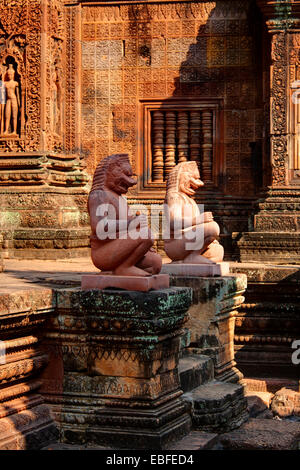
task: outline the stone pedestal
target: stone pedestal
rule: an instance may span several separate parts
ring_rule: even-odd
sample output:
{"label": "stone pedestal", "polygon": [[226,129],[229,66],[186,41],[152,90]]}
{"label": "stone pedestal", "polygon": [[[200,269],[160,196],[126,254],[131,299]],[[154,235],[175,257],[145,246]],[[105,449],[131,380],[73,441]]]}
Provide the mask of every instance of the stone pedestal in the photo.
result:
{"label": "stone pedestal", "polygon": [[84,275],[83,274],[81,282],[81,289],[99,289],[112,288],[138,291],[143,292],[147,292],[150,290],[155,290],[167,288],[169,287],[169,276],[166,274],[162,274],[147,276],[118,276],[102,272],[100,273]]}
{"label": "stone pedestal", "polygon": [[[232,263],[231,268],[232,272],[246,273],[248,286],[245,296],[245,301],[239,310],[236,317],[235,338],[235,356],[239,367],[246,377],[269,379],[275,383],[285,379],[287,385],[298,382],[300,375],[300,365],[292,362],[292,354],[297,349],[292,348],[293,342],[300,339],[300,279],[299,266],[273,266],[255,263]],[[281,388],[278,384],[275,389]]]}
{"label": "stone pedestal", "polygon": [[178,372],[178,365],[182,327],[187,319],[187,310],[191,302],[191,289],[174,287],[167,289],[145,293],[133,291],[89,290],[69,289],[57,292],[57,316],[49,321],[45,342],[45,346],[50,353],[50,366],[44,371],[42,392],[51,406],[61,431],[61,439],[66,442],[93,442],[117,448],[135,448],[160,449],[189,431],[191,422],[188,405],[182,401]]}
{"label": "stone pedestal", "polygon": [[186,326],[190,329],[191,335],[191,342],[189,348],[193,349],[201,354],[208,355],[214,359],[215,367],[215,378],[219,381],[238,382],[243,376],[240,371],[236,368],[236,363],[234,357],[234,339],[235,317],[238,309],[244,301],[243,294],[246,288],[247,282],[246,274],[236,274],[223,277],[210,278],[187,276],[170,276],[170,285],[190,287],[193,289],[193,299],[192,304],[189,310],[189,319]]}
{"label": "stone pedestal", "polygon": [[21,291],[8,291],[0,294],[0,443],[0,450],[37,450],[57,439],[58,433],[49,409],[39,392],[41,384],[39,376],[42,369],[48,361],[48,355],[41,349],[39,330],[54,310],[52,291],[48,289],[30,289]]}
{"label": "stone pedestal", "polygon": [[171,263],[167,263],[162,266],[161,272],[164,273],[177,276],[196,276],[205,277],[224,276],[229,274],[229,262],[224,262],[208,264],[197,264],[179,263],[173,262]]}

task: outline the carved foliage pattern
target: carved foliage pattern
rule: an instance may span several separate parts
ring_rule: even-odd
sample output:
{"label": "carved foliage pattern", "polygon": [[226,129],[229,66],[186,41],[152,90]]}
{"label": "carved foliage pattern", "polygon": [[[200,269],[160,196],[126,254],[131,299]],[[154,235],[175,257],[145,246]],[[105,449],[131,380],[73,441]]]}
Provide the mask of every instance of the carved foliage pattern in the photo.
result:
{"label": "carved foliage pattern", "polygon": [[66,68],[66,78],[65,101],[66,106],[65,127],[65,146],[67,151],[75,151],[75,129],[74,124],[76,120],[75,99],[75,76],[76,72],[75,55],[75,17],[76,13],[74,8],[67,8],[65,16],[67,34],[66,45],[67,52],[68,50]]}
{"label": "carved foliage pattern", "polygon": [[272,181],[275,186],[286,184],[287,162],[287,144],[285,135],[287,130],[287,67],[286,63],[287,57],[287,36],[285,32],[280,32],[273,35],[272,40],[272,51],[271,56],[272,60],[271,73],[271,130],[272,160]]}
{"label": "carved foliage pattern", "polygon": [[64,61],[65,51],[64,10],[59,1],[50,0],[47,6],[47,23],[48,27],[47,44],[47,66],[46,75],[47,85],[46,110],[47,148],[59,151],[63,150],[63,102],[65,89],[64,86],[64,69],[65,65]]}

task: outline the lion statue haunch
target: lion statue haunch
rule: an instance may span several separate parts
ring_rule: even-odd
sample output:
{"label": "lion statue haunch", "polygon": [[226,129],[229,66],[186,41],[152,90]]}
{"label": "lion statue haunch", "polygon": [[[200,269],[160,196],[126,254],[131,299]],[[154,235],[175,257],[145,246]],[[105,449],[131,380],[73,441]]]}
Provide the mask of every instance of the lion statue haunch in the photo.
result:
{"label": "lion statue haunch", "polygon": [[[167,182],[167,188],[165,202],[168,206],[167,222],[169,223],[169,233],[168,238],[164,238],[164,243],[165,251],[169,258],[174,262],[193,264],[216,263],[223,261],[224,252],[223,248],[217,240],[220,232],[219,226],[214,220],[211,212],[200,213],[198,206],[192,197],[197,189],[205,184],[201,181],[197,163],[194,161],[189,162],[182,162],[175,166],[169,174]],[[197,245],[197,249],[187,249],[187,247],[197,236],[201,243]]]}
{"label": "lion statue haunch", "polygon": [[[152,247],[154,242],[151,231],[145,227],[146,221],[145,216],[131,216],[127,202],[123,195],[127,193],[128,189],[138,183],[134,178],[128,154],[116,154],[107,157],[99,163],[95,171],[92,186],[88,200],[88,207],[92,232],[91,237],[91,257],[95,266],[103,271],[107,271],[120,276],[147,276],[160,273],[162,262],[161,258]],[[97,234],[97,225],[104,220],[105,215],[114,228],[114,233],[102,232],[104,237],[99,238]],[[132,240],[128,231],[128,225],[134,218],[138,232],[143,227],[145,228],[143,236]],[[114,208],[105,214],[104,207]],[[125,218],[119,218],[125,214]]]}

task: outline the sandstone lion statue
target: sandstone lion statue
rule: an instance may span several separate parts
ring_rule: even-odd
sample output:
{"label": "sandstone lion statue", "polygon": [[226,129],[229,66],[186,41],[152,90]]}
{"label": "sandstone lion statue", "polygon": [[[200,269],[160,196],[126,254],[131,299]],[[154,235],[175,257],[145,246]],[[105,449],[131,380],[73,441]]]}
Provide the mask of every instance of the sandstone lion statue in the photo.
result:
{"label": "sandstone lion statue", "polygon": [[[164,238],[164,245],[165,251],[168,256],[173,262],[178,263],[196,264],[217,263],[223,261],[224,250],[217,240],[220,232],[219,226],[214,220],[211,212],[200,213],[199,209],[193,197],[197,189],[205,184],[200,179],[199,167],[195,161],[178,163],[171,171],[168,176],[165,203],[167,206],[166,217],[169,228],[168,237]],[[197,248],[189,248],[190,244],[193,239],[198,239],[201,243],[194,244]]]}
{"label": "sandstone lion statue", "polygon": [[[91,257],[94,265],[100,270],[121,276],[148,276],[160,273],[162,262],[160,255],[156,253],[153,247],[154,240],[152,234],[147,225],[146,217],[142,215],[136,216],[131,214],[125,196],[130,187],[134,186],[137,182],[133,175],[128,154],[115,154],[107,157],[98,164],[94,174],[92,186],[88,200],[88,209],[92,231],[91,238]],[[129,225],[133,220],[138,231],[144,228],[143,235],[134,239],[130,235]],[[99,224],[104,226],[107,221],[106,229],[99,232]],[[111,226],[115,230],[109,230]]]}

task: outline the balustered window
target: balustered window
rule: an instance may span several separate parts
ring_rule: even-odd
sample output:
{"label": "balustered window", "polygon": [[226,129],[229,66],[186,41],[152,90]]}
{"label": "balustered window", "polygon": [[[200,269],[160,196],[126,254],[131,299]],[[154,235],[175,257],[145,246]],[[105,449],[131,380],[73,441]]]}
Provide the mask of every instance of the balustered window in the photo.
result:
{"label": "balustered window", "polygon": [[186,161],[197,161],[199,167],[201,178],[205,183],[206,187],[214,185],[220,165],[219,151],[220,137],[220,104],[216,99],[213,103],[186,99],[172,102],[148,102],[143,104],[143,133],[142,137],[143,147],[143,164],[144,188],[157,188],[164,187],[169,173],[176,164]]}

